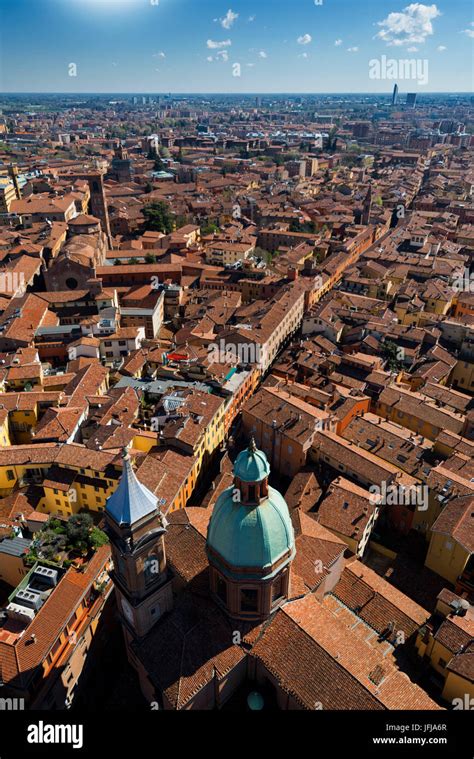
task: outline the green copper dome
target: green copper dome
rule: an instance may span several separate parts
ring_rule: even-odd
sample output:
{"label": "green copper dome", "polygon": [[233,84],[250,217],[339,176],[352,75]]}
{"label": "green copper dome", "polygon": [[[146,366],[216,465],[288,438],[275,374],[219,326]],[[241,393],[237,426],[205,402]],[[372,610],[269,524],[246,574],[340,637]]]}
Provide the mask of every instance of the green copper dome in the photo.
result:
{"label": "green copper dome", "polygon": [[237,458],[234,465],[234,476],[244,482],[259,482],[269,476],[270,472],[270,467],[265,454],[256,448],[255,443],[252,437],[249,447],[240,453]]}
{"label": "green copper dome", "polygon": [[232,487],[224,491],[217,500],[208,528],[207,546],[232,567],[243,568],[269,569],[268,577],[272,577],[270,567],[290,551],[289,561],[294,555],[294,533],[287,505],[282,495],[274,489],[269,487],[269,496],[257,505],[250,506],[233,500],[234,488]]}

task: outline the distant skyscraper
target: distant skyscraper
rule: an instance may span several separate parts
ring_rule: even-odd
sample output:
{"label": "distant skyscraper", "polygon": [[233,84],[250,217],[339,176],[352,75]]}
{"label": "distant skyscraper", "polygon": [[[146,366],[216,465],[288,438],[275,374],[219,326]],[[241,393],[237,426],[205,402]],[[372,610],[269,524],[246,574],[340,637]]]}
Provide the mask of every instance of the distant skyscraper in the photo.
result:
{"label": "distant skyscraper", "polygon": [[417,100],[417,93],[408,93],[407,96],[406,101],[406,105],[415,108]]}
{"label": "distant skyscraper", "polygon": [[397,104],[398,96],[398,86],[396,83],[394,86],[392,98],[392,106],[394,106]]}

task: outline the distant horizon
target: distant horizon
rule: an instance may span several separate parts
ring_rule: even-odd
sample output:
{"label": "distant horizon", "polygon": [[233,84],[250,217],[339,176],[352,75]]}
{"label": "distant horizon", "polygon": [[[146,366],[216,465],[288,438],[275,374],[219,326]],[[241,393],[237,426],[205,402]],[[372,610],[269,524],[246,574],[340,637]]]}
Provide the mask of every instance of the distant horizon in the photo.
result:
{"label": "distant horizon", "polygon": [[[292,97],[330,95],[339,96],[343,95],[356,96],[385,97],[392,97],[393,88],[388,92],[340,91],[324,91],[316,92],[294,91],[290,92],[280,91],[256,91],[236,92],[214,91],[173,91],[169,90],[161,91],[146,91],[142,90],[132,91],[86,91],[82,92],[40,91],[0,91],[0,96],[9,95],[30,96],[55,95],[59,96],[76,97],[88,95],[97,96],[111,95],[116,96],[162,96],[166,97],[170,95],[179,96],[218,96],[233,97],[258,96],[262,97],[271,96]],[[430,95],[440,95],[469,96],[474,97],[474,91],[427,91],[420,93],[414,89],[398,90],[398,96],[409,93],[414,93],[419,97]]]}

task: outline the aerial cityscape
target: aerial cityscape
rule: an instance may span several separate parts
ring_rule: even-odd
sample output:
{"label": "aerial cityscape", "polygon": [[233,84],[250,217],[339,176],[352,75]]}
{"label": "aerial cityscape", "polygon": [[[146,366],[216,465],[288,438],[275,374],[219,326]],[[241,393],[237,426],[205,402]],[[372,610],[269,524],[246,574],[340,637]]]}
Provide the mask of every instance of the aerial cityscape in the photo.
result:
{"label": "aerial cityscape", "polygon": [[[66,742],[83,749],[82,737],[60,738],[47,713],[59,711],[62,726],[90,714],[128,710],[139,714],[175,711],[264,712],[417,712],[431,723],[474,709],[474,173],[473,18],[471,2],[415,3],[296,0],[292,3],[208,0],[2,0],[0,21],[0,709],[29,714],[28,744]],[[410,739],[426,749],[448,739],[433,735]]]}

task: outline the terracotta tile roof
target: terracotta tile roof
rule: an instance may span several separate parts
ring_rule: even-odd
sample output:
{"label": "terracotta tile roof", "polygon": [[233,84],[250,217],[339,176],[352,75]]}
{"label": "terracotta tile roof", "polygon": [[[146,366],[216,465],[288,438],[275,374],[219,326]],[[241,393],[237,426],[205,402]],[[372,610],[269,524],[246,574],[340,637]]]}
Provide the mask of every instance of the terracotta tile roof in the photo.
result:
{"label": "terracotta tile roof", "polygon": [[412,600],[358,560],[352,560],[345,568],[338,583],[333,590],[333,594],[381,634],[391,622],[395,622],[395,630],[403,630],[406,636],[410,635],[428,620],[430,613]]}
{"label": "terracotta tile roof", "polygon": [[302,509],[305,513],[314,508],[320,497],[322,492],[314,472],[299,472],[293,479],[288,488],[285,494],[285,499],[289,508],[293,509],[297,508]]}
{"label": "terracotta tile roof", "polygon": [[474,618],[469,618],[456,617],[453,619],[447,619],[441,624],[434,637],[438,642],[444,646],[454,654],[456,654],[473,642],[474,636]]}
{"label": "terracotta tile roof", "polygon": [[66,442],[70,439],[83,417],[84,412],[83,408],[68,407],[62,409],[52,408],[48,409],[35,429],[35,441],[40,440],[54,440],[60,442]]}
{"label": "terracotta tile roof", "polygon": [[320,703],[323,709],[338,710],[379,710],[385,707],[353,677],[284,611],[279,610],[253,647],[250,656],[259,660],[277,681],[282,690],[294,698],[301,707],[308,710],[315,710]]}
{"label": "terracotta tile roof", "polygon": [[192,522],[195,518],[189,513],[200,511],[206,516],[210,510],[195,508],[174,511],[168,515],[169,524],[166,539],[166,547],[168,560],[174,571],[178,573],[185,582],[189,583],[200,574],[205,573],[207,579],[208,567],[208,561],[205,549],[206,537]]}
{"label": "terracotta tile roof", "polygon": [[132,644],[139,659],[143,662],[151,680],[164,695],[174,709],[183,709],[196,694],[215,678],[220,682],[245,658],[245,654],[240,647],[232,644],[232,631],[234,627],[216,607],[211,601],[185,592],[177,600],[172,614],[164,618],[149,634],[142,643]]}
{"label": "terracotta tile roof", "polygon": [[471,554],[474,553],[474,495],[470,496],[461,496],[448,502],[433,525],[432,531],[448,535],[458,542],[461,546]]}
{"label": "terracotta tile roof", "polygon": [[453,657],[447,666],[448,670],[453,672],[457,675],[464,678],[472,683],[474,680],[474,643],[471,643],[463,652]]}
{"label": "terracotta tile roof", "polygon": [[[335,662],[340,669],[355,680],[366,695],[375,698],[380,705],[388,709],[439,709],[424,691],[412,682],[406,674],[398,669],[393,658],[387,654],[386,645],[380,649],[373,646],[368,639],[359,637],[353,618],[347,625],[340,615],[336,615],[318,601],[312,593],[304,598],[287,604],[283,608],[282,613],[286,614]],[[296,647],[290,642],[287,648],[287,654]],[[350,686],[348,681],[348,687],[354,693],[354,685]],[[363,705],[354,708],[365,709]]]}
{"label": "terracotta tile roof", "polygon": [[326,495],[319,507],[317,517],[319,523],[330,530],[334,530],[344,536],[358,540],[362,539],[369,521],[373,516],[376,507],[369,491],[364,490],[344,478],[339,477],[331,483]]}

